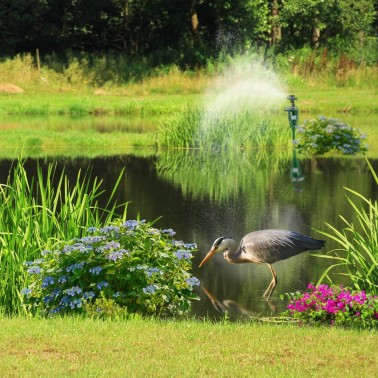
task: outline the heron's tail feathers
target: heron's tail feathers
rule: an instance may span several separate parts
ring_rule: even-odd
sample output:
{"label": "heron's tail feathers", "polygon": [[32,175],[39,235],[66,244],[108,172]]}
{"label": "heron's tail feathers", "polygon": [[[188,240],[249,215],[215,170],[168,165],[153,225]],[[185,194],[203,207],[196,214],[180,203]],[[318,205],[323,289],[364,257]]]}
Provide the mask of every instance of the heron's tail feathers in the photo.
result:
{"label": "heron's tail feathers", "polygon": [[323,240],[319,240],[310,238],[312,239],[306,243],[308,248],[308,250],[316,250],[320,249],[325,246],[325,241]]}

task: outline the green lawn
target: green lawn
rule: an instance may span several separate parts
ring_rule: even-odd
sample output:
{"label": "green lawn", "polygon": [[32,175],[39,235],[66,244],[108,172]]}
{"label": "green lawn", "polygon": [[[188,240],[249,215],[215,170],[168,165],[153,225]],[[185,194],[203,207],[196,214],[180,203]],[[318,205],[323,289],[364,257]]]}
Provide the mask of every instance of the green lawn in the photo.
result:
{"label": "green lawn", "polygon": [[0,355],[1,375],[5,377],[17,376],[38,377],[45,375],[51,377],[73,376],[78,377],[128,377],[132,376],[175,377],[218,376],[239,377],[372,377],[377,375],[378,357],[377,351],[378,337],[377,332],[343,330],[328,328],[310,328],[291,325],[247,324],[217,323],[188,321],[168,322],[154,320],[100,321],[73,318],[59,319],[2,318],[0,322]]}

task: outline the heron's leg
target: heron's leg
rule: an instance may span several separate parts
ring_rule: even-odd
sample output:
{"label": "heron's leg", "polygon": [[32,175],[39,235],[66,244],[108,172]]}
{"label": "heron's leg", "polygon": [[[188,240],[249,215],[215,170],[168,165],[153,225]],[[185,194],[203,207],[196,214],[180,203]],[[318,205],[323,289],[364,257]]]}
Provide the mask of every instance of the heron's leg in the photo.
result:
{"label": "heron's leg", "polygon": [[269,267],[272,274],[273,278],[271,282],[263,296],[266,296],[268,293],[267,300],[269,300],[274,290],[277,285],[278,279],[277,281],[277,276],[276,272],[271,264],[268,264]]}
{"label": "heron's leg", "polygon": [[272,280],[269,285],[267,289],[266,290],[263,295],[264,297],[268,294],[271,289],[272,285],[274,284],[274,280]]}

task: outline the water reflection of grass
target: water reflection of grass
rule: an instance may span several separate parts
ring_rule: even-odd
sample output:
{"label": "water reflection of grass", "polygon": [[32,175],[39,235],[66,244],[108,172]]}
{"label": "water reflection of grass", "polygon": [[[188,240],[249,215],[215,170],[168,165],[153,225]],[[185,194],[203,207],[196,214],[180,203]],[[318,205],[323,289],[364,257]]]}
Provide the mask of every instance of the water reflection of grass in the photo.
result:
{"label": "water reflection of grass", "polygon": [[154,133],[124,133],[120,132],[102,133],[95,130],[90,130],[82,131],[74,130],[67,132],[53,131],[45,130],[37,133],[33,130],[7,130],[2,132],[2,137],[0,143],[1,157],[5,158],[16,158],[20,156],[34,157],[57,156],[103,156],[120,154],[124,154],[132,148],[141,148],[152,147],[154,137]]}
{"label": "water reflection of grass", "polygon": [[266,202],[262,200],[267,195],[266,190],[269,181],[274,173],[279,172],[286,168],[290,161],[290,155],[287,150],[278,151],[274,154],[257,150],[251,150],[241,151],[231,150],[226,153],[220,153],[216,151],[201,152],[194,150],[171,151],[167,150],[158,153],[157,170],[161,176],[181,189],[185,196],[190,195],[199,198],[209,198],[218,203],[236,197],[240,191],[249,191],[253,188],[254,195],[261,198],[261,204]]}

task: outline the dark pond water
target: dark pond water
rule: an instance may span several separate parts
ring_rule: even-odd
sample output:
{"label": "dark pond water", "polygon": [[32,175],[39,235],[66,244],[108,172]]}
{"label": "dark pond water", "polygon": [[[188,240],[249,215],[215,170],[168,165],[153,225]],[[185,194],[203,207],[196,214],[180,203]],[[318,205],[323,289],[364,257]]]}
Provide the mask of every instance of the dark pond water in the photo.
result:
{"label": "dark pond water", "polygon": [[[233,317],[237,318],[246,314],[273,315],[282,310],[285,304],[279,298],[280,294],[305,288],[309,282],[316,282],[328,265],[327,260],[312,256],[309,252],[275,264],[279,283],[269,303],[261,296],[272,279],[268,266],[251,264],[233,265],[226,262],[221,255],[215,257],[199,270],[198,265],[218,236],[232,236],[238,240],[249,231],[270,228],[280,228],[293,230],[319,238],[324,238],[315,229],[327,231],[326,222],[342,228],[339,213],[349,219],[353,217],[344,186],[354,189],[368,197],[378,199],[378,190],[364,159],[329,158],[301,160],[300,165],[304,180],[293,184],[291,177],[292,160],[290,156],[260,156],[254,152],[217,153],[209,154],[192,151],[188,152],[165,152],[144,157],[129,155],[90,159],[56,159],[59,168],[65,167],[67,174],[74,179],[79,169],[92,168],[92,174],[104,179],[104,188],[110,191],[121,170],[125,167],[125,173],[117,194],[119,202],[131,201],[128,207],[128,218],[133,219],[139,215],[150,221],[162,216],[157,225],[163,228],[174,228],[177,239],[197,243],[199,250],[193,261],[194,274],[200,279],[202,286],[198,291],[202,301],[193,303],[193,314],[200,316],[219,316],[227,308]],[[4,182],[11,163],[10,161],[0,161],[0,181]],[[31,175],[36,171],[36,160],[27,160],[26,166]],[[331,241],[327,240],[326,252],[336,247]],[[372,160],[373,167],[378,171],[378,160]],[[45,165],[50,160],[41,160]]]}

